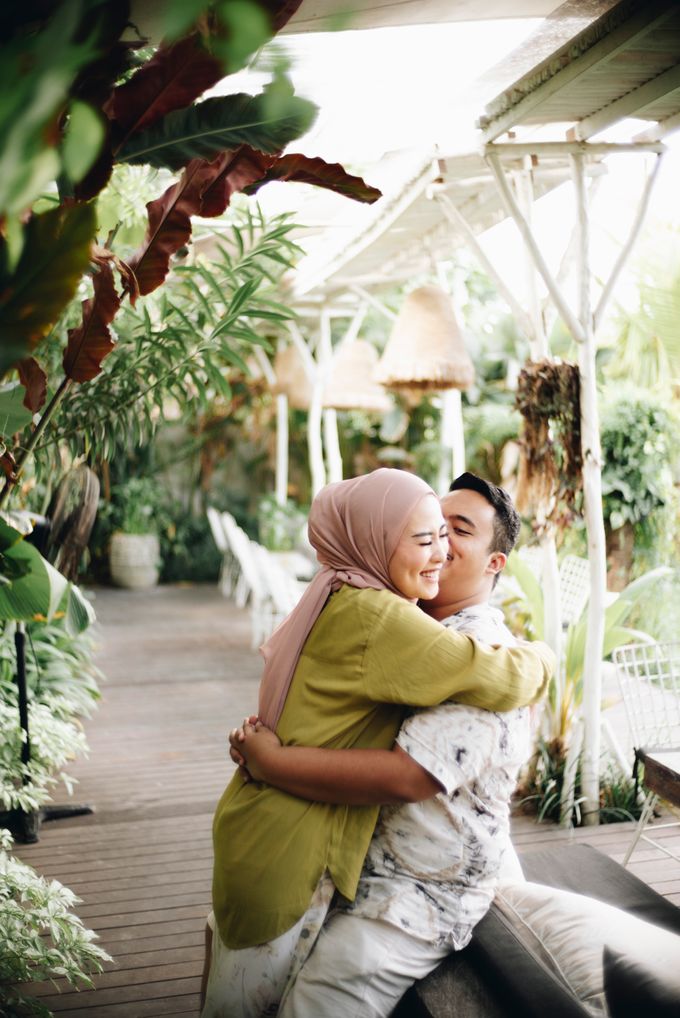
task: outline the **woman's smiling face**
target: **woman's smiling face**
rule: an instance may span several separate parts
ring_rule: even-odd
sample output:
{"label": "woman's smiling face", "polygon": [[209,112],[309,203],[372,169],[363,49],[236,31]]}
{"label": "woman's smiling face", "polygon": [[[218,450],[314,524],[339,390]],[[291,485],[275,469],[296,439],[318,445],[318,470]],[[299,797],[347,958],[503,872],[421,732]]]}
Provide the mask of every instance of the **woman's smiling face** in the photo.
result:
{"label": "woman's smiling face", "polygon": [[422,599],[429,600],[437,594],[440,571],[445,560],[448,546],[446,525],[437,498],[433,495],[426,495],[420,501],[412,513],[389,563],[389,575],[394,587],[411,600]]}

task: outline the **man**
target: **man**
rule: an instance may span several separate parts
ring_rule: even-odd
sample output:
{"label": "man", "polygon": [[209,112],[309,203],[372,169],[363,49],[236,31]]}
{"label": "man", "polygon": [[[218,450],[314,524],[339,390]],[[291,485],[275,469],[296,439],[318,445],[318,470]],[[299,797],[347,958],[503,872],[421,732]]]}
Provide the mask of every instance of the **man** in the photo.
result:
{"label": "man", "polygon": [[[451,702],[412,714],[403,725],[393,750],[327,750],[301,747],[280,747],[270,732],[249,728],[244,742],[233,741],[247,761],[251,775],[304,798],[334,802],[396,804],[382,808],[353,903],[344,902],[327,918],[319,939],[278,1012],[285,1018],[304,1018],[389,1015],[409,985],[432,970],[450,950],[463,948],[492,901],[496,879],[509,842],[509,803],[519,767],[530,753],[529,711],[525,707],[503,715]],[[449,534],[449,551],[436,598],[423,607],[434,618],[491,645],[512,643],[500,612],[489,605],[489,597],[519,533],[519,518],[506,492],[467,472],[456,479],[441,503]]]}

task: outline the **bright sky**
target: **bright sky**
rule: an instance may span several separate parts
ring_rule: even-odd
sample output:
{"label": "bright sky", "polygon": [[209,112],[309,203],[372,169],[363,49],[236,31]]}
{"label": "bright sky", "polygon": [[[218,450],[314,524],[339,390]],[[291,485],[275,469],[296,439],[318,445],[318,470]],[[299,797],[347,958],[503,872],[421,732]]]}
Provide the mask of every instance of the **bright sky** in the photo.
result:
{"label": "bright sky", "polygon": [[[359,172],[385,190],[397,159],[383,157],[398,150],[409,150],[423,159],[433,153],[437,144],[441,153],[477,148],[474,122],[486,103],[514,80],[496,76],[491,85],[474,83],[518,47],[538,28],[541,19],[510,19],[499,21],[458,23],[278,37],[274,45],[291,56],[291,74],[297,93],[313,100],[321,109],[312,131],[292,145],[293,150],[323,157]],[[593,209],[593,257],[596,274],[606,277],[634,215],[650,158],[629,155],[610,158],[608,175],[601,185]],[[340,219],[346,231],[363,216],[365,209],[343,199],[334,203],[316,189],[272,184],[259,193],[265,210],[299,209],[302,220]],[[573,191],[567,184],[537,203],[535,226],[543,252],[555,269],[574,221]],[[680,178],[680,133],[668,139],[669,151],[650,206],[649,220],[680,222],[680,202],[677,182]],[[513,224],[508,221],[488,232],[484,240],[511,286],[521,293],[526,285],[522,259],[517,257],[519,241]],[[229,91],[258,91],[270,75],[247,71],[227,79]]]}
{"label": "bright sky", "polygon": [[[379,160],[386,151],[414,147],[431,148],[436,141],[445,146],[473,128],[474,116],[482,107],[462,100],[471,83],[518,45],[540,24],[540,19],[511,20],[430,25],[279,37],[274,45],[289,54],[292,62],[291,74],[297,93],[314,101],[321,109],[312,131],[295,143],[294,149],[332,161],[367,164]],[[247,72],[228,78],[229,91],[260,88],[268,77]]]}

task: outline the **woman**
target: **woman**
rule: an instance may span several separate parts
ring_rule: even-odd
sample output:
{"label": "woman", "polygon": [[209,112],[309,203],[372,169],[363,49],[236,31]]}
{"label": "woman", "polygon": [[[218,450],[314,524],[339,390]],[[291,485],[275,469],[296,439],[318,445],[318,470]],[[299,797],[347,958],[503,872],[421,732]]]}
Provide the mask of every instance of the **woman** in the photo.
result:
{"label": "woman", "polygon": [[[547,682],[552,662],[549,650],[540,646],[490,649],[441,626],[418,610],[416,600],[434,598],[446,550],[446,528],[435,493],[422,480],[402,471],[383,469],[362,477],[328,486],[315,499],[309,516],[309,535],[322,567],[298,605],[264,647],[265,663],[258,714],[285,744],[315,745],[331,748],[391,748],[407,705],[425,707],[450,699],[499,710],[508,710],[535,699]],[[301,964],[312,945],[335,888],[351,901],[377,817],[378,806],[346,806],[307,802],[273,788],[246,783],[237,772],[218,805],[213,828],[215,856],[213,883],[214,930],[211,969],[203,1018],[254,1018],[275,1012],[290,972]]]}

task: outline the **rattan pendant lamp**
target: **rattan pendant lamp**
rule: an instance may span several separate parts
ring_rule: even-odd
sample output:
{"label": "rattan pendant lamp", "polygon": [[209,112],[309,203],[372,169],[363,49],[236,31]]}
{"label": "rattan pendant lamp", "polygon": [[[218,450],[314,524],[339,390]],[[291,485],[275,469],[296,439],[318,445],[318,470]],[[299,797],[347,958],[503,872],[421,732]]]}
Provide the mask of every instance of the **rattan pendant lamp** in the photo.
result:
{"label": "rattan pendant lamp", "polygon": [[374,375],[375,380],[387,388],[402,393],[412,405],[417,405],[426,393],[443,392],[442,405],[441,443],[452,451],[452,463],[443,463],[439,481],[441,493],[447,490],[451,475],[464,471],[464,447],[460,392],[470,387],[474,380],[474,367],[467,351],[454,312],[451,299],[439,286],[427,285],[413,290],[406,298]]}
{"label": "rattan pendant lamp", "polygon": [[275,381],[271,391],[277,395],[281,394],[286,396],[290,407],[294,409],[309,410],[312,396],[312,384],[308,377],[306,367],[300,353],[294,345],[289,345],[278,349],[274,362]]}

